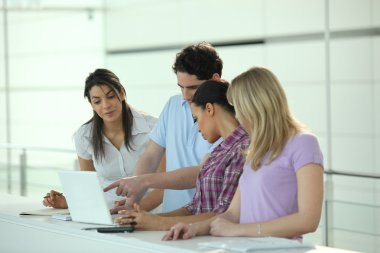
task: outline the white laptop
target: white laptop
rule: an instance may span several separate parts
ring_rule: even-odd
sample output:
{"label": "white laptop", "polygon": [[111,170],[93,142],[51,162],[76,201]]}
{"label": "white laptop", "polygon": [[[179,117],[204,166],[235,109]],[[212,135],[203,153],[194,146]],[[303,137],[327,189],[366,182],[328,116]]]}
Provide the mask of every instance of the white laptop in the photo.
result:
{"label": "white laptop", "polygon": [[96,172],[84,171],[59,171],[59,176],[70,214],[73,221],[88,223],[108,225],[115,225],[113,221],[113,217],[110,213],[108,208],[103,190]]}

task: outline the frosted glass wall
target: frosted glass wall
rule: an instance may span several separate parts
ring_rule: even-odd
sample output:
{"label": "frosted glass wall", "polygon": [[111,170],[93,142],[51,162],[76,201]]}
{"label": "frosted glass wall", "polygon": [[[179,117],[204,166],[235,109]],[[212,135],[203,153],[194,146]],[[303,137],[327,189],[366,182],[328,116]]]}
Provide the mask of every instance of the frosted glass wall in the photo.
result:
{"label": "frosted glass wall", "polygon": [[[332,169],[355,172],[380,173],[380,148],[379,135],[380,131],[379,118],[380,111],[379,74],[379,33],[372,35],[337,38],[331,41],[331,125],[332,137],[331,141],[332,155]],[[379,252],[380,198],[380,180],[339,176],[333,176],[333,196],[336,201],[332,203],[332,237],[334,245],[349,248],[356,249],[366,252]],[[380,8],[380,1],[371,1],[344,1],[330,1],[331,13],[331,29],[339,31],[363,31],[379,28]]]}
{"label": "frosted glass wall", "polygon": [[[83,103],[82,92],[86,75],[95,68],[103,65],[102,50],[103,46],[100,28],[102,24],[102,14],[94,14],[90,20],[86,12],[69,13],[53,12],[46,13],[30,12],[14,13],[9,13],[10,68],[11,110],[12,142],[34,145],[52,146],[72,147],[70,137],[80,123],[84,121],[83,116],[88,115],[87,104]],[[16,43],[23,40],[25,43]]]}
{"label": "frosted glass wall", "polygon": [[[157,116],[169,96],[179,91],[171,67],[176,53],[185,45],[200,41],[208,41],[215,44],[225,64],[223,76],[227,81],[253,65],[263,65],[273,70],[283,82],[293,114],[318,135],[324,152],[326,169],[358,173],[380,173],[380,95],[379,91],[380,47],[379,33],[380,0],[329,0],[331,39],[329,43],[330,55],[326,54],[326,43],[324,37],[326,17],[325,0],[304,1],[300,0],[250,0],[228,1],[205,0],[181,1],[174,0],[158,1],[107,1],[106,37],[107,65],[118,72],[127,83],[128,100],[135,106]],[[340,176],[331,176],[333,183],[332,198],[329,202],[328,242],[333,246],[369,252],[378,252],[380,208],[380,183],[375,179]],[[324,220],[316,233],[306,236],[306,240],[318,243],[324,243]],[[326,58],[329,63],[330,85],[326,87]]]}
{"label": "frosted glass wall", "polygon": [[[175,76],[171,69],[176,53],[184,46],[195,42],[206,41],[215,44],[224,62],[223,78],[227,80],[255,65],[263,65],[273,70],[283,82],[293,114],[318,135],[324,152],[326,169],[358,173],[380,173],[380,0],[329,0],[331,39],[329,43],[330,55],[326,54],[324,37],[326,16],[325,0],[236,0],[154,0],[22,1],[9,1],[8,21],[10,108],[11,143],[73,149],[72,135],[76,129],[90,117],[92,112],[82,95],[84,80],[88,73],[99,67],[108,67],[117,74],[126,88],[128,101],[132,106],[158,116],[169,96],[179,93]],[[328,240],[331,246],[370,252],[379,252],[380,204],[380,180],[335,175],[331,177],[333,184],[329,206]],[[6,142],[6,135],[4,37],[3,18],[0,18],[0,143]],[[75,155],[51,154],[32,152],[31,157],[36,168],[59,167],[72,168]],[[55,170],[35,170],[29,179],[32,188],[46,189],[46,180],[57,186]],[[318,231],[306,237],[306,241],[322,244],[324,240],[324,219]],[[6,170],[2,166],[6,156],[4,150],[0,150],[0,191],[5,191]],[[329,63],[330,85],[326,85],[326,59]],[[17,165],[19,151],[13,154],[12,158]],[[17,185],[17,169],[13,177]]]}
{"label": "frosted glass wall", "polygon": [[[5,91],[6,87],[5,82],[6,78],[5,73],[5,64],[4,41],[4,26],[3,13],[0,13],[0,69],[0,130],[1,128],[0,135],[0,142],[5,142],[7,137],[6,136],[6,99],[6,95]],[[3,179],[3,183],[0,186],[0,191],[6,191],[6,187],[5,179],[6,177],[5,168],[0,170],[0,178]],[[0,156],[4,163],[7,156],[6,149],[0,149]],[[0,4],[2,8],[2,1]]]}
{"label": "frosted glass wall", "polygon": [[[104,12],[102,0],[77,3],[77,1],[7,1],[7,23],[8,35],[4,34],[3,11],[1,12],[0,63],[0,143],[6,143],[5,85],[4,52],[4,39],[8,40],[9,69],[8,73],[9,85],[10,139],[10,143],[14,145],[33,146],[27,153],[28,166],[27,171],[28,194],[40,194],[53,186],[57,184],[56,169],[74,169],[75,153],[61,154],[59,152],[33,151],[34,147],[50,147],[74,150],[72,136],[76,129],[91,117],[92,111],[88,103],[83,97],[84,82],[88,73],[99,67],[104,67],[104,38],[103,34]],[[19,193],[20,184],[19,167],[21,150],[13,149],[11,155],[11,174],[12,193]],[[4,192],[8,184],[7,162],[8,158],[5,149],[0,149],[0,190]]]}

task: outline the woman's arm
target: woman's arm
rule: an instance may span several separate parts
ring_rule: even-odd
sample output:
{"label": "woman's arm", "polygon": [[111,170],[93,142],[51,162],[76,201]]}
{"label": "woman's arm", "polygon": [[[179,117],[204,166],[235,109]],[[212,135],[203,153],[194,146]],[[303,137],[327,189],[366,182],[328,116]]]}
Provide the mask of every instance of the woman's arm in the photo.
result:
{"label": "woman's arm", "polygon": [[87,160],[82,158],[78,156],[78,159],[81,172],[82,171],[95,171],[95,168],[92,160]]}
{"label": "woman's arm", "polygon": [[[220,192],[217,198],[216,205],[214,206],[212,211],[219,214],[227,211],[231,204],[232,200],[234,197],[239,184],[239,179],[242,173],[245,161],[245,159],[241,153],[242,152],[236,152],[232,158],[230,163],[224,166],[224,173],[223,182],[221,186]],[[240,203],[236,205],[239,207]]]}
{"label": "woman's arm", "polygon": [[163,217],[164,216],[159,216],[160,226],[159,230],[168,230],[176,224],[179,223],[183,223],[188,224],[205,221],[216,216],[218,214],[211,212],[206,212],[208,213],[203,213],[192,215],[191,214],[184,216],[177,216],[171,217],[167,216]]}
{"label": "woman's arm", "polygon": [[[190,224],[185,224],[184,222],[178,223],[171,227],[169,231],[163,236],[162,240],[188,239],[195,236],[200,235],[206,235],[210,233],[210,226],[214,221],[219,220],[227,220],[234,223],[238,223],[240,218],[240,191],[238,186],[236,191],[229,207],[226,212],[219,215],[215,215],[215,214],[211,216],[206,220],[199,221],[207,217],[195,217],[194,219],[198,219],[198,221]],[[191,222],[188,219],[187,221],[189,223]],[[209,213],[205,213],[205,216]]]}
{"label": "woman's arm", "polygon": [[[154,218],[157,220],[157,229],[165,230],[170,228],[177,223],[184,223],[188,224],[201,221],[207,220],[216,216],[218,212],[210,212],[193,215],[185,208],[180,208],[168,213],[160,214]],[[218,216],[218,217],[230,220],[238,224],[240,216],[240,191],[238,187],[226,212]],[[232,174],[240,174],[238,173],[228,173],[228,176],[234,179],[226,180],[226,184],[230,185],[238,182]],[[208,232],[207,226],[203,227],[201,225],[199,233],[203,234]],[[224,200],[223,201],[229,197],[226,196],[218,200],[220,201]],[[222,190],[226,192],[224,195],[230,194],[229,190]],[[139,220],[142,221],[143,217]],[[218,208],[216,209],[221,209],[222,207]],[[203,232],[203,228],[205,229]]]}
{"label": "woman's arm", "polygon": [[209,219],[217,214],[210,212],[194,215],[193,215],[185,208],[180,208],[173,211],[169,213],[161,214],[153,214],[145,211],[141,211],[138,207],[136,211],[128,211],[126,210],[118,212],[127,216],[126,218],[119,218],[114,221],[120,224],[127,224],[134,223],[135,228],[143,230],[168,230],[174,225],[179,222],[188,223],[196,222]]}
{"label": "woman's arm", "polygon": [[298,212],[293,214],[269,221],[265,222],[246,224],[231,224],[222,220],[215,220],[211,225],[211,234],[217,236],[241,236],[260,237],[264,236],[285,237],[289,238],[302,235],[310,232],[314,232],[317,228],[320,220],[323,198],[323,169],[320,165],[314,164],[308,164],[298,170],[296,174],[297,178],[298,196]]}
{"label": "woman's arm", "polygon": [[240,187],[238,186],[235,193],[230,205],[229,206],[225,213],[219,214],[217,218],[221,218],[226,219],[234,223],[239,223],[240,219]]}

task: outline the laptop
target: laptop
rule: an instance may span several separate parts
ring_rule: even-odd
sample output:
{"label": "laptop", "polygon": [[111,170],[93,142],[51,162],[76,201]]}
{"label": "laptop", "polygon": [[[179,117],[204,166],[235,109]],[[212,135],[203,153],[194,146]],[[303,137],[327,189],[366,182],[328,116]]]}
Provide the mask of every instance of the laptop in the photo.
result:
{"label": "laptop", "polygon": [[59,171],[59,176],[70,214],[73,221],[96,224],[109,225],[116,225],[113,221],[113,217],[110,213],[103,190],[96,172],[86,171]]}

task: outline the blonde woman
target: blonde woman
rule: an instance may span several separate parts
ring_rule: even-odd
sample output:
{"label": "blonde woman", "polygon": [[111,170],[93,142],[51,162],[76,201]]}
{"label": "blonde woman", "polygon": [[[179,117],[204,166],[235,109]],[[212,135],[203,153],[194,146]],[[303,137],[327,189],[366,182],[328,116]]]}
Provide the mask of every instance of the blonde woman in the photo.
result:
{"label": "blonde woman", "polygon": [[230,206],[227,211],[211,219],[189,225],[179,223],[174,226],[164,235],[163,240],[175,240],[179,238],[186,239],[198,235],[210,234],[216,236],[236,236],[259,237],[269,236],[301,239],[302,235],[316,230],[320,220],[323,196],[323,157],[316,137],[306,131],[302,125],[291,115],[284,91],[275,75],[267,69],[255,67],[234,78],[227,94],[230,103],[234,105],[237,117],[251,138],[251,143],[246,152],[246,161],[238,187]]}

